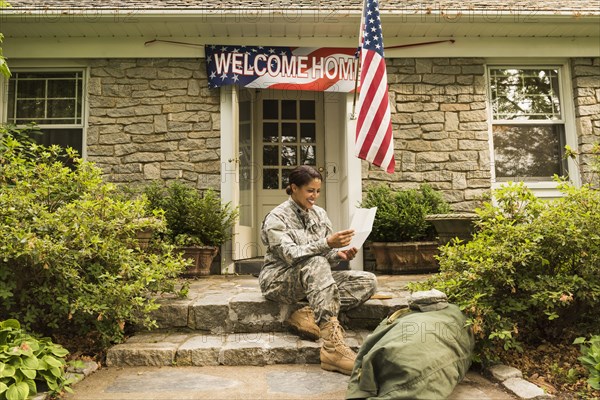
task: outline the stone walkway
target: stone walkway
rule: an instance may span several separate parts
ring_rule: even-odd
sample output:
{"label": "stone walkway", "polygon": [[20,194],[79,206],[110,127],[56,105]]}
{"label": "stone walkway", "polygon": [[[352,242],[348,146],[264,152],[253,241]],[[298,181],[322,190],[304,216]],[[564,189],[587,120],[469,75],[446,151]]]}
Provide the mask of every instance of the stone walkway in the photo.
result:
{"label": "stone walkway", "polygon": [[[279,365],[261,366],[162,367],[135,367],[117,368],[111,367],[99,370],[85,379],[74,387],[76,393],[66,396],[67,400],[226,400],[283,399],[322,400],[341,400],[345,398],[348,377],[341,374],[321,370],[318,365],[310,364]],[[499,385],[491,382],[472,370],[450,396],[449,400],[509,400],[518,398],[503,391]]]}

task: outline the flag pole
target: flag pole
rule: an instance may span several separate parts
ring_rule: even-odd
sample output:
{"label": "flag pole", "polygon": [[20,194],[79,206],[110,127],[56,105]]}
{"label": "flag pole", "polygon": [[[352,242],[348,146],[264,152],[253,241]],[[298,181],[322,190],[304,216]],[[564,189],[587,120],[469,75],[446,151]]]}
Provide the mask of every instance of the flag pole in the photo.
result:
{"label": "flag pole", "polygon": [[357,90],[359,78],[359,72],[361,65],[361,50],[359,47],[358,54],[358,59],[355,63],[356,67],[354,93],[352,110],[351,117],[352,121],[353,120],[357,119],[356,113],[355,113],[357,97]]}
{"label": "flag pole", "polygon": [[363,5],[361,15],[361,21],[359,29],[359,33],[358,37],[359,39],[359,43],[357,51],[357,60],[355,63],[356,67],[355,72],[355,82],[353,102],[352,111],[350,119],[354,121],[357,117],[355,111],[356,110],[357,92],[359,77],[359,72],[361,65],[362,47],[365,16],[365,8],[367,0],[363,0]]}

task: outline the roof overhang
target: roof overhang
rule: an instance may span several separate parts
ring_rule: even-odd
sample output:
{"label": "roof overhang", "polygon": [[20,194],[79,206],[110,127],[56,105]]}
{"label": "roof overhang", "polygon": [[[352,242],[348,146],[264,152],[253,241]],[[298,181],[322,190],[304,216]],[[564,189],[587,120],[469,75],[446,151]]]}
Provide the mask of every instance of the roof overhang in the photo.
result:
{"label": "roof overhang", "polygon": [[[121,56],[117,48],[133,42],[138,48],[143,44],[156,39],[180,42],[179,47],[217,44],[357,47],[361,12],[357,10],[296,9],[287,11],[279,9],[180,10],[119,10],[98,8],[93,10],[46,10],[40,9],[24,10],[0,9],[1,32],[5,35],[5,51],[7,56],[22,58],[25,54],[24,43],[47,42],[56,45],[86,42],[100,48],[111,45],[116,52],[112,56],[127,57],[128,50],[123,50]],[[585,47],[583,54],[594,55],[600,51],[600,15],[579,13],[539,14],[531,11],[517,13],[512,11],[476,12],[472,10],[445,12],[438,10],[426,12],[383,10],[381,15],[387,55],[390,47],[438,39],[455,39],[457,43],[468,43],[472,47],[485,48],[492,38],[506,48],[519,41],[524,49],[541,42],[562,44],[566,49],[580,44]],[[156,51],[141,50],[132,56],[156,56]],[[81,45],[82,51],[78,57],[90,57],[91,50],[85,51],[85,46]],[[184,49],[170,51],[172,56],[188,54]],[[155,47],[168,42],[153,42],[143,47]],[[99,56],[110,56],[110,50],[93,53]],[[448,56],[446,51],[435,56]],[[193,55],[198,56],[198,51],[194,48]],[[60,49],[57,54],[68,50]],[[595,47],[599,50],[590,52]]]}
{"label": "roof overhang", "polygon": [[[71,11],[49,10],[18,10],[4,9],[0,11],[1,29],[6,38],[89,37],[142,37],[147,38],[166,37],[215,38],[240,37],[273,37],[306,38],[317,37],[354,38],[358,35],[360,16],[359,11],[327,10],[287,10],[240,9],[224,10],[181,10],[175,13],[169,10],[106,10],[99,8],[92,10]],[[395,38],[432,37],[600,37],[600,15],[584,15],[579,13],[550,15],[539,15],[533,11],[516,13],[496,11],[487,13],[468,11],[416,13],[418,12],[382,11],[381,18],[386,39]]]}

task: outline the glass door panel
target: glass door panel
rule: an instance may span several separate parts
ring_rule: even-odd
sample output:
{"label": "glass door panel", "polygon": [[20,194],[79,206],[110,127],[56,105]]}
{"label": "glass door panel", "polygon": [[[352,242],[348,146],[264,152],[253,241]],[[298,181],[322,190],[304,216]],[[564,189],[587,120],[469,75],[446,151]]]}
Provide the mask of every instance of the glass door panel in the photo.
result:
{"label": "glass door panel", "polygon": [[317,165],[317,155],[319,150],[316,144],[317,123],[316,118],[316,100],[289,100],[263,99],[262,104],[262,159],[264,168],[262,189],[284,189],[287,185],[287,177],[292,168],[299,165]]}
{"label": "glass door panel", "polygon": [[253,155],[252,150],[252,119],[251,104],[250,100],[244,100],[239,102],[239,143],[238,147],[239,153],[239,177],[238,181],[240,201],[239,206],[239,225],[252,226],[253,222],[253,213],[254,207],[252,182],[253,178],[252,159]]}

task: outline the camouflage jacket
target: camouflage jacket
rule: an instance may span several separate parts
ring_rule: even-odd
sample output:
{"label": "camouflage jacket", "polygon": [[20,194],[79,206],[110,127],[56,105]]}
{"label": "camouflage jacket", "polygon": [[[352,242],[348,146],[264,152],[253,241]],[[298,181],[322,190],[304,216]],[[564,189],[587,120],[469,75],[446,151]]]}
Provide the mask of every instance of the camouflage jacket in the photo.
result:
{"label": "camouflage jacket", "polygon": [[263,269],[286,268],[294,265],[298,262],[317,255],[326,257],[330,264],[335,265],[341,260],[337,253],[337,249],[330,248],[325,238],[332,233],[332,225],[325,210],[315,205],[306,212],[290,198],[272,210],[265,218],[262,224],[261,239],[267,249]]}

